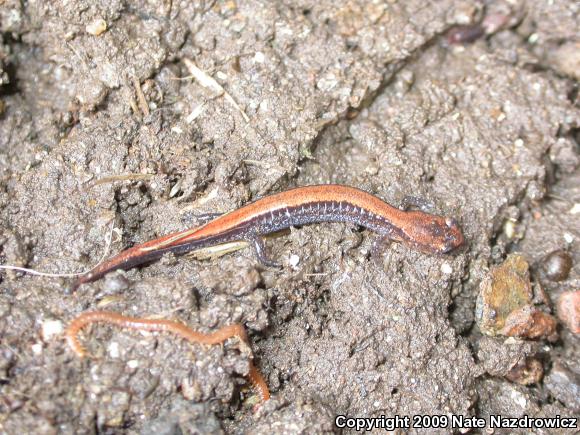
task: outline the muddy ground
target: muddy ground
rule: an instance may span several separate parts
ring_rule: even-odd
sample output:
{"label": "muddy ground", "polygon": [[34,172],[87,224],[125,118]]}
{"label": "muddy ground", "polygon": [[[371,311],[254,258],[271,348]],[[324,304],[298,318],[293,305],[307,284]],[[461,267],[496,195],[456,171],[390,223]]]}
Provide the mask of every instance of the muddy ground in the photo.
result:
{"label": "muddy ground", "polygon": [[[6,433],[317,433],[337,431],[333,416],[451,415],[568,416],[579,413],[578,382],[579,338],[560,325],[556,342],[483,336],[475,322],[475,304],[482,279],[512,251],[524,254],[534,268],[550,250],[568,248],[575,264],[567,281],[544,283],[533,274],[534,285],[544,285],[551,305],[561,290],[578,289],[580,281],[578,202],[580,197],[578,84],[580,27],[578,4],[572,0],[442,1],[205,1],[84,1],[26,2],[0,1],[0,222],[2,263],[59,274],[87,270],[101,259],[112,233],[111,255],[125,247],[198,224],[198,214],[231,210],[261,196],[299,185],[330,182],[358,186],[398,206],[408,194],[425,199],[436,213],[456,217],[465,232],[466,248],[452,256],[429,256],[393,242],[377,256],[372,233],[340,223],[299,228],[267,242],[272,256],[284,264],[281,270],[262,268],[247,249],[209,261],[168,256],[150,266],[112,274],[71,294],[71,278],[41,277],[3,270],[0,287],[0,431]],[[238,321],[249,330],[255,361],[264,374],[274,397],[254,414],[255,397],[245,380],[251,355],[235,340],[213,347],[191,345],[166,335],[142,334],[107,326],[93,327],[82,336],[93,357],[81,361],[67,346],[60,329],[80,312],[97,309],[178,319],[204,332]],[[504,377],[525,356],[539,360],[545,372],[544,379],[524,387]],[[481,37],[455,45],[447,33],[458,25],[485,24]],[[191,75],[191,62],[215,83]],[[567,382],[549,374],[566,366]],[[428,431],[448,434],[449,428]]]}

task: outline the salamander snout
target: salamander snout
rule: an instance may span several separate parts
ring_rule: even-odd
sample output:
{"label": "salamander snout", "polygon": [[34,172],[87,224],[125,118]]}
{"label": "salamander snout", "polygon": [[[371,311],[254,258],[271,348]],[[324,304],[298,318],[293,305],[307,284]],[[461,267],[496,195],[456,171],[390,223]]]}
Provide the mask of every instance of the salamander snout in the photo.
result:
{"label": "salamander snout", "polygon": [[447,253],[461,246],[464,242],[464,238],[460,227],[456,219],[448,217],[444,218],[445,225],[445,229],[443,233],[444,244],[442,252]]}
{"label": "salamander snout", "polygon": [[460,227],[456,219],[427,214],[420,211],[412,211],[407,213],[408,220],[402,229],[401,237],[401,241],[423,252],[434,254],[446,254],[461,246],[464,242],[464,238]]}

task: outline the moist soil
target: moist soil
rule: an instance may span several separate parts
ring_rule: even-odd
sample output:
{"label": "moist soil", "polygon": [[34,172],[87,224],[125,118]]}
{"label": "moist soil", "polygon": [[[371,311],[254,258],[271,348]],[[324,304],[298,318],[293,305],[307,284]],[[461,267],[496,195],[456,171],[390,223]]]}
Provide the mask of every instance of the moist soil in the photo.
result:
{"label": "moist soil", "polygon": [[[381,245],[373,233],[344,223],[299,227],[266,242],[270,256],[283,264],[281,269],[263,268],[248,249],[207,260],[169,255],[149,266],[114,273],[71,293],[72,278],[39,276],[2,270],[0,286],[0,431],[4,433],[335,433],[334,416],[492,415],[544,417],[579,415],[578,383],[579,338],[560,325],[556,342],[483,336],[475,322],[475,304],[482,279],[510,253],[519,252],[530,261],[533,285],[545,288],[547,310],[561,291],[579,289],[580,274],[578,202],[580,181],[578,85],[580,22],[577,3],[571,0],[437,1],[164,1],[77,0],[42,2],[0,1],[0,248],[2,263],[57,274],[87,271],[102,259],[135,244],[198,225],[202,214],[229,211],[267,194],[307,184],[338,183],[360,187],[399,207],[407,196],[417,197],[435,213],[456,218],[463,228],[467,246],[450,256],[427,255],[399,244]],[[192,345],[165,334],[146,334],[104,325],[93,326],[80,335],[92,356],[80,360],[67,345],[62,330],[76,315],[89,310],[109,310],[133,316],[154,316],[177,319],[204,333],[238,321],[248,329],[253,353],[233,339],[221,346]],[[561,282],[545,282],[533,270],[554,249],[567,249],[574,260],[569,278]],[[546,374],[565,368],[568,378],[555,375],[525,386],[504,378],[524,358],[537,358]],[[257,398],[246,382],[251,354],[271,389],[272,399],[253,412]],[[450,433],[445,427],[425,432]]]}

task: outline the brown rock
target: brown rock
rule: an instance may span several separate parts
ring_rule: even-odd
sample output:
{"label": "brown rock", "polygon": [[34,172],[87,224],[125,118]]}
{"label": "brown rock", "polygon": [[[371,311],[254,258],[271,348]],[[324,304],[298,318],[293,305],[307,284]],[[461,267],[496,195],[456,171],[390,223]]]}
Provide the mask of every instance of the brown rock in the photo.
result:
{"label": "brown rock", "polygon": [[569,291],[562,293],[558,299],[557,308],[558,318],[565,324],[567,328],[575,334],[580,334],[580,289],[575,291]]}
{"label": "brown rock", "polygon": [[502,264],[491,269],[490,274],[482,281],[476,307],[476,317],[479,327],[483,333],[493,336],[501,333],[508,317],[512,312],[532,303],[533,293],[531,287],[528,264],[524,257],[518,254],[510,254]]}
{"label": "brown rock", "polygon": [[557,323],[553,316],[549,315],[530,305],[527,305],[519,309],[515,310],[509,314],[505,321],[505,325],[500,332],[503,335],[530,339],[543,338],[556,339],[556,329]]}

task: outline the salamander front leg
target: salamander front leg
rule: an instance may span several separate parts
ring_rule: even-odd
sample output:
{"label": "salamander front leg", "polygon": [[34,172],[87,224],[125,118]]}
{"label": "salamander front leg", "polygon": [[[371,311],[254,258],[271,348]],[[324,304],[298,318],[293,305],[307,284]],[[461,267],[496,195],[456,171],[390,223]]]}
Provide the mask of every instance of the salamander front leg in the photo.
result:
{"label": "salamander front leg", "polygon": [[401,205],[401,209],[406,211],[412,208],[416,208],[420,210],[425,212],[429,212],[433,210],[434,206],[426,200],[422,198],[415,196],[410,196],[408,195],[403,198]]}
{"label": "salamander front leg", "polygon": [[266,253],[265,245],[263,239],[259,236],[255,236],[249,240],[253,247],[257,258],[259,262],[268,267],[281,268],[281,264],[269,259]]}

